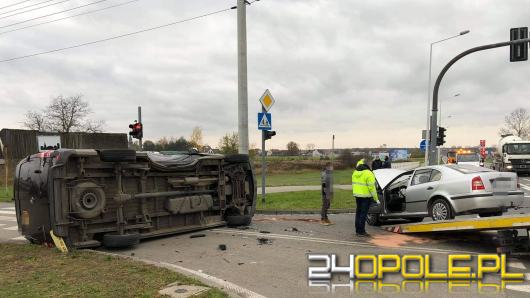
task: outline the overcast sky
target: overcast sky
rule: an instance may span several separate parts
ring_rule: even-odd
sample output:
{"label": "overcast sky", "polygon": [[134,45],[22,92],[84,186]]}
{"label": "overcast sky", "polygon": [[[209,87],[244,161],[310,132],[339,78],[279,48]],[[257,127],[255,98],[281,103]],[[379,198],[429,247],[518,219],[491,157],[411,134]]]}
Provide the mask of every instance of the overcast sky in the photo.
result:
{"label": "overcast sky", "polygon": [[[433,53],[433,80],[445,63],[462,51],[474,46],[509,40],[509,28],[530,25],[529,1],[445,0],[385,1],[263,0],[250,5],[247,11],[250,144],[260,145],[256,114],[259,110],[258,98],[268,87],[277,101],[272,109],[273,127],[278,133],[268,144],[274,148],[284,148],[288,141],[296,141],[304,149],[309,142],[321,147],[331,147],[331,135],[336,133],[336,147],[371,147],[386,144],[393,147],[417,147],[426,122],[429,43],[457,34],[463,30],[472,30],[469,34],[435,45]],[[143,106],[144,138],[155,140],[163,136],[189,136],[194,126],[202,126],[206,143],[216,146],[221,135],[237,130],[237,85],[236,10],[231,11],[162,29],[86,47],[0,64],[0,128],[20,128],[27,109],[43,109],[53,96],[83,94],[93,110],[92,118],[105,120],[107,132],[127,132],[129,123],[136,118],[137,105]],[[450,70],[440,88],[444,126],[448,127],[448,145],[478,145],[480,138],[495,145],[505,115],[517,107],[528,108],[530,62],[509,63],[508,47],[468,56]],[[2,35],[6,30],[125,2],[129,0],[109,0],[92,6],[43,19],[0,29],[0,60],[114,36],[235,6],[236,0],[144,0],[105,11]],[[12,9],[43,1],[34,0],[19,6],[0,9],[0,27],[92,2],[73,0],[51,7],[8,17]],[[21,1],[3,0],[0,7]]]}

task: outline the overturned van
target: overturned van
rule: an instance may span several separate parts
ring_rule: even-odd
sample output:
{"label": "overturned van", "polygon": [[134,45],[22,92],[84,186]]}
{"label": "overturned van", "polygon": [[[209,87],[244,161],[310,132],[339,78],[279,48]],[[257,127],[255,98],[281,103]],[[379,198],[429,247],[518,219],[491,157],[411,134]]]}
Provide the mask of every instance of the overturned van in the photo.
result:
{"label": "overturned van", "polygon": [[19,231],[31,242],[36,243],[51,242],[50,233],[63,238],[69,247],[80,248],[96,247],[102,244],[108,247],[125,247],[137,244],[140,239],[225,225],[242,225],[249,224],[254,213],[256,201],[256,185],[252,168],[247,155],[212,155],[189,153],[168,155],[138,152],[126,149],[112,150],[59,149],[29,156],[19,163],[16,170],[14,186],[14,194]]}

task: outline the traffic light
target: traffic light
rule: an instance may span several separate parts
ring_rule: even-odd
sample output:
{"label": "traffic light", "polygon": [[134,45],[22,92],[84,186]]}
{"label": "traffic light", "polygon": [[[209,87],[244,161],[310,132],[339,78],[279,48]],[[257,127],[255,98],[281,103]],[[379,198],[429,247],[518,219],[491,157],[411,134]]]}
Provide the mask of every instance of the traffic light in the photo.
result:
{"label": "traffic light", "polygon": [[143,124],[135,121],[135,123],[129,125],[129,127],[131,130],[129,133],[133,138],[140,139],[143,137]]}
{"label": "traffic light", "polygon": [[445,131],[446,133],[446,128],[442,127],[438,127],[438,132],[437,141],[436,145],[438,146],[442,146],[445,142],[445,138],[446,136]]}
{"label": "traffic light", "polygon": [[[510,45],[510,62],[527,61],[528,59],[528,43],[527,42],[514,45]],[[528,27],[522,27],[520,28],[514,28],[510,29],[510,41],[518,40],[523,39],[528,39]]]}
{"label": "traffic light", "polygon": [[263,131],[264,139],[264,140],[268,140],[272,138],[272,137],[276,135],[276,132],[274,131]]}

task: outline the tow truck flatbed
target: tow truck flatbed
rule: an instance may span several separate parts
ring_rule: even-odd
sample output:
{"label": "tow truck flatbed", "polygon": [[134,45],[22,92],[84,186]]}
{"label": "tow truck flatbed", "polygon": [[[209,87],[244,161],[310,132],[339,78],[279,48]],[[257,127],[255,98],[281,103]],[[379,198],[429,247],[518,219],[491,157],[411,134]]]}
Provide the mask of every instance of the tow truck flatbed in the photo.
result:
{"label": "tow truck flatbed", "polygon": [[388,231],[402,234],[415,233],[425,233],[451,231],[475,231],[515,229],[530,229],[530,215],[526,214],[518,214],[516,215],[508,215],[483,218],[469,218],[441,221],[436,221],[421,223],[399,224],[395,225],[383,226],[384,229]]}

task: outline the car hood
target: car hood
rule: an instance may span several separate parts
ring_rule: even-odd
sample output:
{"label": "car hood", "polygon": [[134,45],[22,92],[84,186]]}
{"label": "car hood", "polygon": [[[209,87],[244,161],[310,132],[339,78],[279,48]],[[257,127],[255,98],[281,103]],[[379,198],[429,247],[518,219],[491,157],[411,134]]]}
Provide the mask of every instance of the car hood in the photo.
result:
{"label": "car hood", "polygon": [[384,168],[386,169],[378,169],[373,171],[373,172],[380,187],[383,189],[392,181],[399,176],[406,172],[406,171],[399,169],[388,169]]}

